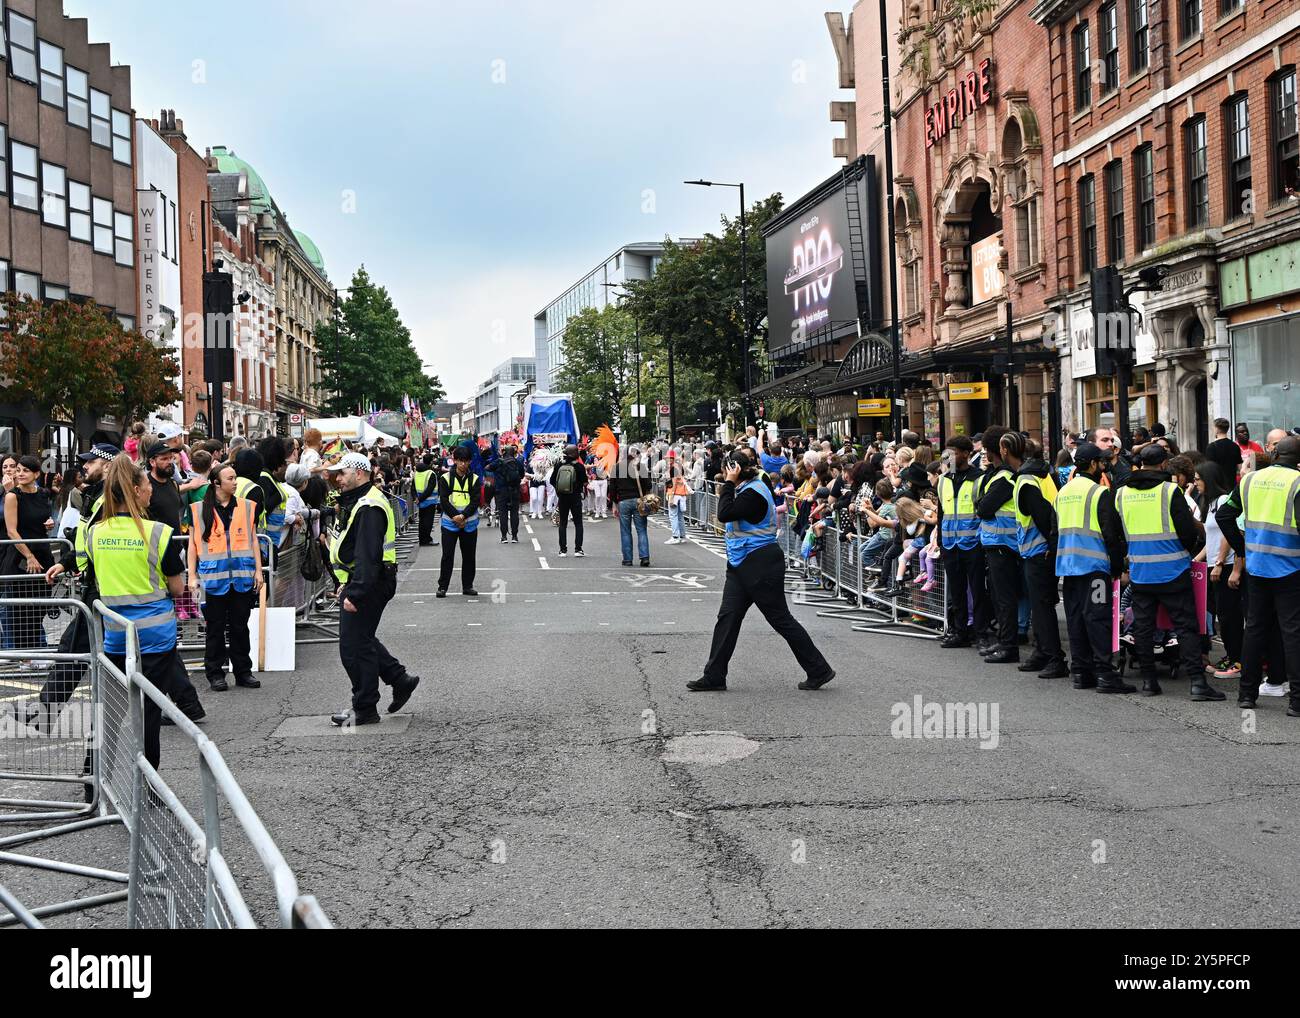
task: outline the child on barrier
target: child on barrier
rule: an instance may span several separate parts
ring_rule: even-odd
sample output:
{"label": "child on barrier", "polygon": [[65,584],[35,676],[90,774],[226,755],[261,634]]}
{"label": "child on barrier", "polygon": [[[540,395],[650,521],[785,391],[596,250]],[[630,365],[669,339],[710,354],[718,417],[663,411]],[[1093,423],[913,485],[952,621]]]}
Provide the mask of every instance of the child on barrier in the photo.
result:
{"label": "child on barrier", "polygon": [[897,565],[893,583],[886,593],[895,594],[900,593],[909,565],[929,543],[929,529],[938,523],[937,510],[927,498],[920,501],[904,496],[897,500],[898,519],[904,534],[904,546]]}

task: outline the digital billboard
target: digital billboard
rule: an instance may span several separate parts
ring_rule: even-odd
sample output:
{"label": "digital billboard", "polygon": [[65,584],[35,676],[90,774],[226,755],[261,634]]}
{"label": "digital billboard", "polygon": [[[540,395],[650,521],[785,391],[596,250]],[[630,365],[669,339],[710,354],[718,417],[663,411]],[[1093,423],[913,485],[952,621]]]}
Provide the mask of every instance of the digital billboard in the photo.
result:
{"label": "digital billboard", "polygon": [[766,235],[769,347],[773,354],[788,354],[817,341],[840,337],[855,330],[860,315],[872,322],[876,317],[869,307],[859,308],[855,285],[850,226],[850,207],[858,214],[867,269],[867,293],[878,292],[872,284],[873,240],[878,234],[875,218],[874,172],[868,160],[861,174],[847,179],[856,194],[847,198],[842,181],[835,177],[779,215]]}

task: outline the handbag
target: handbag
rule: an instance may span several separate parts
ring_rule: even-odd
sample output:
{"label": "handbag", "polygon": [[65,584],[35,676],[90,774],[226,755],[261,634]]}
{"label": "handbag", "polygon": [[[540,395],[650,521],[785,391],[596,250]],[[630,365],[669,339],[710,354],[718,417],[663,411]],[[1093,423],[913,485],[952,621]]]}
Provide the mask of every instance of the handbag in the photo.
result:
{"label": "handbag", "polygon": [[645,517],[658,513],[662,508],[662,501],[658,495],[652,493],[648,495],[644,494],[639,473],[636,477],[639,496],[636,505],[638,514]]}
{"label": "handbag", "polygon": [[312,537],[310,527],[306,536],[304,552],[300,565],[300,573],[304,579],[310,583],[318,582],[324,574],[324,560],[320,542]]}

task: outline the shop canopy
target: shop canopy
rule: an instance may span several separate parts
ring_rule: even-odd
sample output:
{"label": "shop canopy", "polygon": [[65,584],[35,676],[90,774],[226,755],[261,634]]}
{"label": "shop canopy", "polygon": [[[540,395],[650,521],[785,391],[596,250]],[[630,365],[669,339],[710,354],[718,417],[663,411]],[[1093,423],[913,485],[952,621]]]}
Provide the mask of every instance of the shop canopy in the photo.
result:
{"label": "shop canopy", "polygon": [[324,443],[328,444],[337,438],[347,441],[358,443],[368,447],[377,445],[381,439],[390,444],[395,443],[393,437],[385,434],[360,417],[351,416],[339,418],[321,419],[309,419],[306,426],[320,430]]}

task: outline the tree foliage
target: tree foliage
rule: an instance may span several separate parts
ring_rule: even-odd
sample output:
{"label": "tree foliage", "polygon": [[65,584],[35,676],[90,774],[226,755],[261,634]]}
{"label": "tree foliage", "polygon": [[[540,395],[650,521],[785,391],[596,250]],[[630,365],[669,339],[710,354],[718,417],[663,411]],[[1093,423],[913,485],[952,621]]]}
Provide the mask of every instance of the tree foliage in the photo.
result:
{"label": "tree foliage", "polygon": [[372,403],[387,409],[399,408],[405,395],[429,408],[446,393],[438,377],[426,374],[408,330],[385,287],[376,286],[363,265],[353,276],[347,299],[341,302],[336,319],[320,323],[316,334],[323,377],[319,384],[324,411],[336,415],[352,414]]}
{"label": "tree foliage", "polygon": [[635,392],[636,364],[636,326],[631,316],[619,306],[611,305],[602,309],[586,308],[569,319],[562,341],[563,363],[555,378],[558,390],[572,392],[580,428],[590,433],[603,423],[619,426],[624,422]]}
{"label": "tree foliage", "polygon": [[715,396],[727,397],[743,390],[743,340],[748,334],[752,349],[766,340],[766,261],[761,227],[784,207],[781,194],[776,193],[750,206],[746,216],[748,268],[747,328],[742,318],[741,233],[739,219],[723,217],[721,234],[710,234],[688,246],[669,241],[652,278],[628,283],[629,295],[621,306],[640,322],[645,333],[672,338],[679,367],[700,372],[715,382]]}
{"label": "tree foliage", "polygon": [[174,381],[180,370],[176,356],[168,349],[157,346],[138,331],[126,331],[119,321],[92,303],[65,301],[46,302],[7,292],[0,299],[6,327],[0,335],[0,396],[10,403],[29,402],[49,416],[74,421],[82,414],[114,414],[123,420],[143,417],[156,409],[178,402],[182,396]]}

